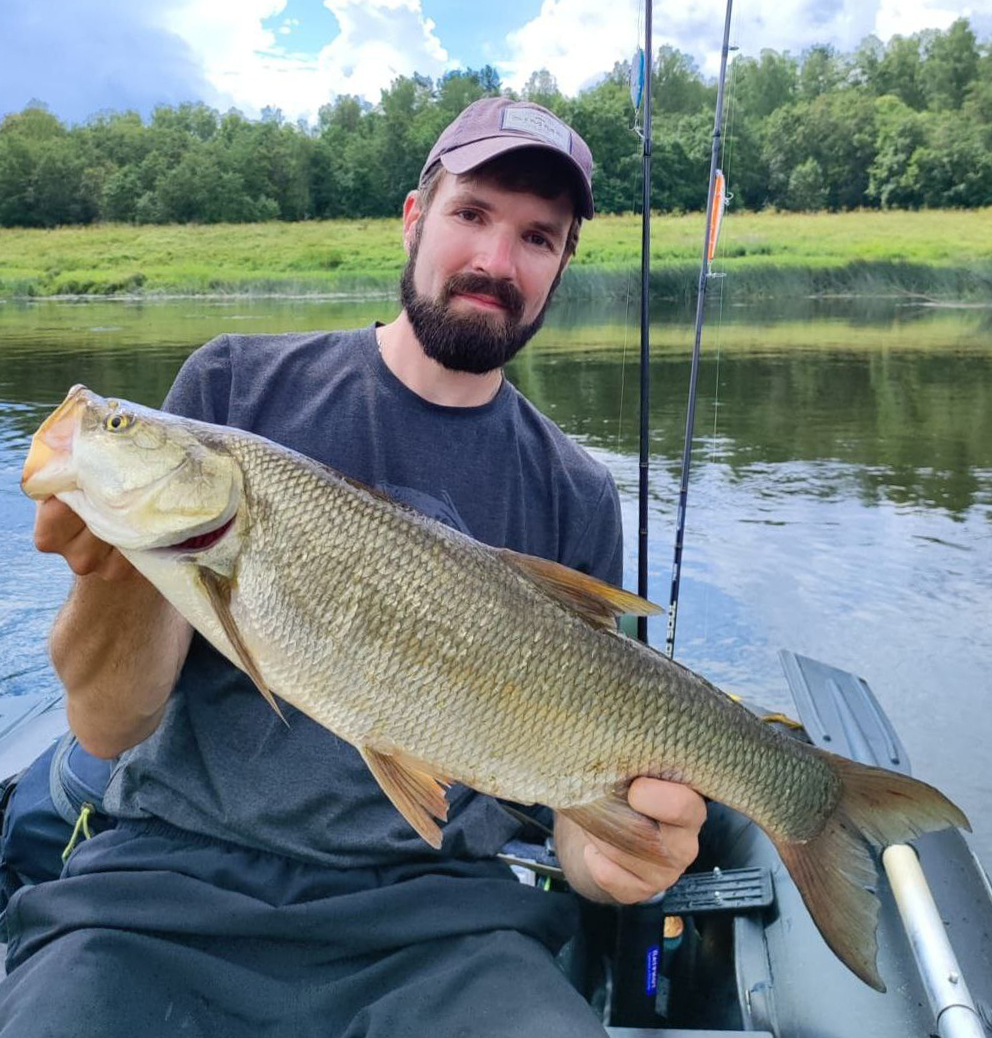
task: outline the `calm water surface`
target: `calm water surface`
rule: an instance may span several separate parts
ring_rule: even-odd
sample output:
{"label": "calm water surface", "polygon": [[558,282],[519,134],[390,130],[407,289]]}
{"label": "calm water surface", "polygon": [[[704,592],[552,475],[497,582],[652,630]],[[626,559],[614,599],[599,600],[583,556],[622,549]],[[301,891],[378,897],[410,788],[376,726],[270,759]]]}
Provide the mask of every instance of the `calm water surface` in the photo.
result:
{"label": "calm water surface", "polygon": [[[992,864],[992,783],[986,763],[992,738],[989,698],[992,650],[992,310],[946,310],[841,302],[781,310],[726,308],[712,315],[701,374],[677,646],[678,658],[725,688],[778,708],[791,704],[776,653],[786,647],[856,672],[866,677],[898,728],[917,775],[940,786],[965,808],[976,828],[975,847]],[[72,383],[157,406],[188,351],[219,332],[254,332],[355,326],[394,315],[388,303],[338,304],[308,301],[185,301],[164,303],[0,304],[0,694],[19,694],[58,687],[45,655],[45,635],[70,582],[62,560],[39,555],[30,544],[33,506],[18,490],[19,475],[30,434]],[[620,312],[563,309],[513,365],[510,376],[534,401],[613,470],[624,501],[628,587],[636,583],[637,392],[636,327]],[[651,597],[667,603],[691,332],[685,313],[659,313],[653,328],[659,351],[652,365]],[[656,623],[651,641],[664,643],[663,624]]]}

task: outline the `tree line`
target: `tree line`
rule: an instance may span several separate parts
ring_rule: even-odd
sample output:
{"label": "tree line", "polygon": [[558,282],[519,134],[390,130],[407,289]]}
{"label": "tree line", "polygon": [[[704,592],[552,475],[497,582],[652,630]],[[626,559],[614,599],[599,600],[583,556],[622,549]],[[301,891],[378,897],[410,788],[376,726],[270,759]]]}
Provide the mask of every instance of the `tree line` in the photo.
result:
{"label": "tree line", "polygon": [[[146,122],[135,111],[99,113],[80,125],[66,126],[39,101],[0,122],[0,227],[42,227],[110,221],[135,223],[230,222],[396,216],[440,130],[472,100],[502,93],[511,96],[492,67],[451,71],[436,81],[416,74],[396,79],[375,106],[355,96],[341,96],[321,107],[315,124],[287,122],[278,109],[266,109],[256,121],[233,109],[223,114],[199,102],[156,108]],[[929,30],[883,42],[870,36],[851,54],[816,45],[798,57],[770,50],[732,62],[722,160],[736,204],[748,209],[845,210],[863,207],[978,207],[992,204],[992,44],[980,42],[965,18],[943,31]],[[654,110],[652,208],[662,212],[705,208],[716,85],[703,76],[691,56],[665,45],[654,56],[652,90]],[[598,85],[567,98],[546,70],[535,72],[518,96],[544,105],[573,125],[589,142],[596,160],[594,187],[598,212],[635,210],[641,196],[641,146],[636,137],[627,63],[619,63]]]}

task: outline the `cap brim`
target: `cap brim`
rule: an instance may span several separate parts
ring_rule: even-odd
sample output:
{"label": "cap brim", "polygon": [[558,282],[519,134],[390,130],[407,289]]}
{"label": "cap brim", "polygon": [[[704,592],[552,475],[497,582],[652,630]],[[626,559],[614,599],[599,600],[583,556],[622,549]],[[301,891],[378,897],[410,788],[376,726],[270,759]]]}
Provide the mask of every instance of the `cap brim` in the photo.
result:
{"label": "cap brim", "polygon": [[447,171],[456,175],[468,173],[501,154],[524,148],[537,148],[566,159],[576,172],[575,182],[579,192],[580,209],[577,215],[590,220],[594,215],[594,210],[592,194],[584,173],[580,165],[570,155],[558,148],[549,146],[528,138],[513,139],[505,137],[494,137],[473,142],[444,153],[438,159]]}

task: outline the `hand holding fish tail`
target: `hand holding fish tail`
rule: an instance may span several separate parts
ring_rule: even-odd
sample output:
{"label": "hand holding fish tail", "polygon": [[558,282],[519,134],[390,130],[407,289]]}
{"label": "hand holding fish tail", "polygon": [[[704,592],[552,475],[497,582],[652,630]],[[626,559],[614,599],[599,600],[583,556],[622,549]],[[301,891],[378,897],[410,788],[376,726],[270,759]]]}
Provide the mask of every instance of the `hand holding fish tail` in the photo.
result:
{"label": "hand holding fish tail", "polygon": [[626,904],[646,901],[672,886],[698,855],[698,835],[706,816],[705,800],[687,786],[656,779],[641,777],[634,780],[628,792],[628,802],[633,809],[656,823],[658,851],[656,858],[650,861],[627,853],[589,833],[570,819],[559,815],[556,821],[556,842],[558,855],[572,888],[590,900]]}

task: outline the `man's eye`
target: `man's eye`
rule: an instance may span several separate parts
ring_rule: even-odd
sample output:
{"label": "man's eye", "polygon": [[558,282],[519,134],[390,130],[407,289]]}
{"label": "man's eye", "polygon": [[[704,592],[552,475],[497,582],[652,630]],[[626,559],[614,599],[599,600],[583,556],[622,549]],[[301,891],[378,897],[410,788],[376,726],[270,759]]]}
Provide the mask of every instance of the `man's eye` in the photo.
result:
{"label": "man's eye", "polygon": [[528,240],[539,247],[543,248],[552,249],[554,248],[553,243],[543,235],[535,232],[528,235]]}

